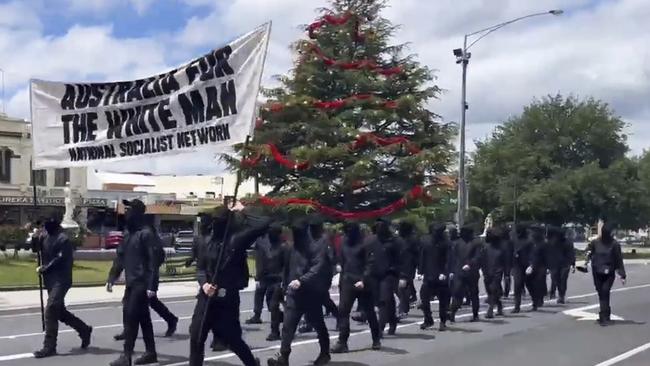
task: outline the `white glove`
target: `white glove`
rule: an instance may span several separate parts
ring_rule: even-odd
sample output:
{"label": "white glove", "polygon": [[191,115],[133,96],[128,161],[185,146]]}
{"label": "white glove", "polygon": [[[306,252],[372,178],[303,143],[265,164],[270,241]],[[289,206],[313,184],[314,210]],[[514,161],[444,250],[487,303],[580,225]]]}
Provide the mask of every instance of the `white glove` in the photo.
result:
{"label": "white glove", "polygon": [[450,273],[449,275],[449,279],[452,280],[454,279],[454,273]]}
{"label": "white glove", "polygon": [[336,271],[337,273],[341,273],[342,272],[342,268],[341,265],[336,265]]}
{"label": "white glove", "polygon": [[107,283],[106,286],[106,290],[108,293],[112,293],[113,291],[113,284],[111,283]]}
{"label": "white glove", "polygon": [[468,265],[464,265],[462,268],[463,271],[468,271],[470,270],[470,266]]}
{"label": "white glove", "polygon": [[532,266],[528,266],[526,269],[525,273],[527,274],[525,275],[531,275],[533,272],[533,270]]}
{"label": "white glove", "polygon": [[446,276],[444,274],[440,274],[438,278],[439,281],[444,281],[446,280]]}
{"label": "white glove", "polygon": [[261,287],[260,281],[255,281],[255,288],[258,289]]}
{"label": "white glove", "polygon": [[156,297],[156,294],[158,294],[154,291],[146,290],[148,298],[152,298]]}
{"label": "white glove", "polygon": [[364,285],[363,281],[359,281],[354,285],[356,289],[362,290],[364,289]]}
{"label": "white glove", "polygon": [[294,290],[298,290],[300,288],[301,284],[301,282],[297,280],[293,280],[289,285],[290,288]]}
{"label": "white glove", "polygon": [[406,288],[407,284],[407,280],[401,279],[399,282],[399,288]]}
{"label": "white glove", "polygon": [[423,280],[424,276],[422,274],[418,274],[416,277],[416,280],[421,281]]}

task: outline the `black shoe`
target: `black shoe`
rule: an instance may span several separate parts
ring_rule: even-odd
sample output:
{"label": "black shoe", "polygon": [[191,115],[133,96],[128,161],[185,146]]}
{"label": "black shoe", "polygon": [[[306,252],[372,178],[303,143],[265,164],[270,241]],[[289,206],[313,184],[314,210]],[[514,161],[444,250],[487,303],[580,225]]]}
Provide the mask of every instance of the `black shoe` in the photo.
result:
{"label": "black shoe", "polygon": [[322,352],[313,363],[313,365],[318,366],[323,366],[327,364],[331,361],[331,357],[329,353],[323,354]]}
{"label": "black shoe", "polygon": [[534,312],[538,311],[538,307],[537,305],[533,305],[532,307],[532,311]]}
{"label": "black shoe", "polygon": [[282,355],[280,352],[273,357],[268,359],[267,361],[267,365],[270,366],[289,366],[288,357],[289,356]]}
{"label": "black shoe", "polygon": [[372,348],[371,346],[372,350],[380,350],[382,346],[381,347],[381,342],[378,340],[374,341],[373,340]]}
{"label": "black shoe", "polygon": [[331,353],[336,354],[348,353],[349,351],[348,345],[343,343],[337,342],[334,347],[330,350]]}
{"label": "black shoe", "polygon": [[168,322],[168,327],[166,333],[165,332],[165,337],[169,337],[173,336],[177,329],[178,319],[179,318],[176,318],[169,323]]}
{"label": "black shoe", "polygon": [[549,297],[550,300],[552,300],[556,298],[556,295],[555,294],[551,294]]}
{"label": "black shoe", "polygon": [[494,312],[493,307],[489,307],[486,314],[486,318],[489,319],[493,319],[494,317]]}
{"label": "black shoe", "polygon": [[478,322],[480,319],[478,314],[475,314],[470,321],[471,322]]}
{"label": "black shoe", "polygon": [[394,324],[389,326],[389,329],[387,334],[391,336],[394,336],[396,333],[396,328],[397,328],[396,324]]}
{"label": "black shoe", "polygon": [[157,363],[158,362],[156,353],[153,353],[147,352],[135,360],[134,365],[144,365],[148,364]]}
{"label": "black shoe", "polygon": [[257,366],[261,366],[261,362],[259,358],[255,358],[255,362]]}
{"label": "black shoe", "polygon": [[408,317],[408,313],[400,313],[397,315],[398,321],[400,321],[406,319]]}
{"label": "black shoe", "polygon": [[360,313],[358,313],[352,316],[351,315],[351,319],[359,323],[366,323],[367,321],[367,320],[364,314]]}
{"label": "black shoe", "polygon": [[261,320],[260,316],[256,315],[253,315],[253,316],[245,321],[245,324],[262,324],[262,320]]}
{"label": "black shoe", "polygon": [[521,312],[521,311],[519,307],[515,307],[511,312],[513,314],[517,314]]}
{"label": "black shoe", "polygon": [[81,349],[87,349],[91,342],[91,336],[93,329],[92,327],[88,326],[86,330],[82,333],[80,333],[81,343]]}
{"label": "black shoe", "polygon": [[132,366],[131,360],[132,359],[124,354],[121,354],[118,359],[117,359],[113,361],[108,365],[112,366]]}
{"label": "black shoe", "polygon": [[267,336],[266,340],[269,341],[276,341],[281,340],[281,336],[280,336],[279,332],[272,332]]}
{"label": "black shoe", "polygon": [[303,324],[298,330],[299,333],[301,334],[314,332],[314,331],[313,327],[308,324]]}
{"label": "black shoe", "polygon": [[227,346],[218,340],[216,339],[212,341],[211,347],[213,352],[222,352],[228,350],[228,347],[225,347]]}
{"label": "black shoe", "polygon": [[560,304],[565,304],[566,302],[564,297],[559,297],[557,303]]}
{"label": "black shoe", "polygon": [[455,323],[455,318],[456,314],[453,310],[449,315],[449,320],[451,323]]}
{"label": "black shoe", "polygon": [[57,354],[56,349],[52,348],[43,348],[43,349],[33,352],[34,358],[39,359],[54,356]]}
{"label": "black shoe", "polygon": [[113,336],[113,339],[116,341],[123,341],[125,338],[125,334],[123,330],[122,332]]}
{"label": "black shoe", "polygon": [[432,320],[426,320],[420,325],[420,329],[423,330],[425,330],[430,328],[433,327],[434,323]]}
{"label": "black shoe", "polygon": [[445,323],[441,322],[439,326],[439,331],[442,332],[446,331],[447,329],[447,327]]}

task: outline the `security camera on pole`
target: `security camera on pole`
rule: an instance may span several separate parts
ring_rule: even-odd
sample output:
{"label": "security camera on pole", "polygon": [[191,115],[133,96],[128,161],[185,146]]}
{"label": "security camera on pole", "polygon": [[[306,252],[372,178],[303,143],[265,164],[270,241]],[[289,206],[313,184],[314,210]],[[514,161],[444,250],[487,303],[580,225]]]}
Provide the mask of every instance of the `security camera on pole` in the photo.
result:
{"label": "security camera on pole", "polygon": [[[461,113],[460,131],[458,179],[458,198],[457,223],[459,227],[463,226],[466,213],[468,207],[467,184],[465,176],[465,135],[466,113],[468,106],[466,98],[466,89],[467,67],[472,54],[468,51],[473,45],[491,33],[508,25],[528,18],[545,15],[559,15],[563,14],[563,10],[556,9],[545,12],[536,13],[524,16],[464,35],[464,39],[463,48],[454,49],[453,52],[457,59],[456,63],[462,65]],[[475,40],[468,45],[469,37],[478,36]]]}

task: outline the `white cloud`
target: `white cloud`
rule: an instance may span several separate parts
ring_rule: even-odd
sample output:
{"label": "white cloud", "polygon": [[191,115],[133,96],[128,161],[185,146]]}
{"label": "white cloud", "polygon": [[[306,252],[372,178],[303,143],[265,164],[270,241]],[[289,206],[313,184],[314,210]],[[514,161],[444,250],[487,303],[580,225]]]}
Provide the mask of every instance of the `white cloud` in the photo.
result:
{"label": "white cloud", "polygon": [[136,10],[138,15],[143,15],[155,1],[153,0],[65,0],[70,9],[71,10],[77,12],[91,12],[95,13],[104,12],[116,8],[121,8],[122,10],[126,10],[125,8],[129,6]]}

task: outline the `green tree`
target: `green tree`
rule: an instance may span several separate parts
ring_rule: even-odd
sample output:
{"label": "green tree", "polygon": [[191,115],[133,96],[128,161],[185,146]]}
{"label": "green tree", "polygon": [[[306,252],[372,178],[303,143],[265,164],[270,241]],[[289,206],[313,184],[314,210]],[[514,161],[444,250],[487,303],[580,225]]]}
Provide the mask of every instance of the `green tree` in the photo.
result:
{"label": "green tree", "polygon": [[516,206],[519,220],[537,220],[559,224],[572,221],[588,224],[595,222],[599,217],[607,216],[627,227],[634,227],[646,219],[644,205],[634,200],[632,194],[640,194],[645,189],[640,181],[636,162],[625,158],[627,150],[626,137],[623,131],[625,124],[605,103],[592,99],[579,100],[573,97],[565,98],[558,94],[535,102],[525,108],[522,114],[507,121],[496,129],[488,140],[478,142],[469,173],[471,203],[480,207],[487,212],[495,212],[503,219],[512,220]]}
{"label": "green tree", "polygon": [[[273,188],[270,196],[314,199],[325,205],[346,211],[363,211],[382,207],[402,197],[412,186],[430,183],[433,176],[447,172],[453,157],[452,139],[456,126],[440,123],[437,115],[426,108],[427,102],[439,96],[440,90],[433,82],[434,77],[431,70],[417,62],[414,55],[404,55],[405,44],[391,45],[390,40],[397,27],[379,15],[387,2],[383,0],[331,0],[329,9],[321,9],[320,13],[340,17],[349,13],[352,18],[340,25],[325,24],[317,30],[314,39],[297,41],[292,47],[297,54],[294,67],[288,75],[279,77],[280,87],[264,90],[268,100],[260,115],[262,122],[257,128],[254,139],[245,153],[248,157],[260,156],[258,163],[241,167],[244,178],[258,177],[260,183]],[[358,136],[369,133],[384,138],[406,137],[410,142],[381,147],[371,143],[355,148],[350,148]],[[290,169],[277,163],[268,153],[258,155],[267,143],[273,143],[281,154],[297,162],[308,162],[308,169]],[[369,61],[371,65],[360,70],[351,70],[327,64],[323,57],[342,62]],[[313,103],[348,100],[345,106],[334,108],[317,108]],[[399,67],[401,72],[387,77],[376,71]],[[240,168],[239,162],[230,159],[232,169]],[[281,109],[267,107],[281,105]],[[345,99],[357,95],[357,99]],[[314,52],[315,46],[321,51]]]}

